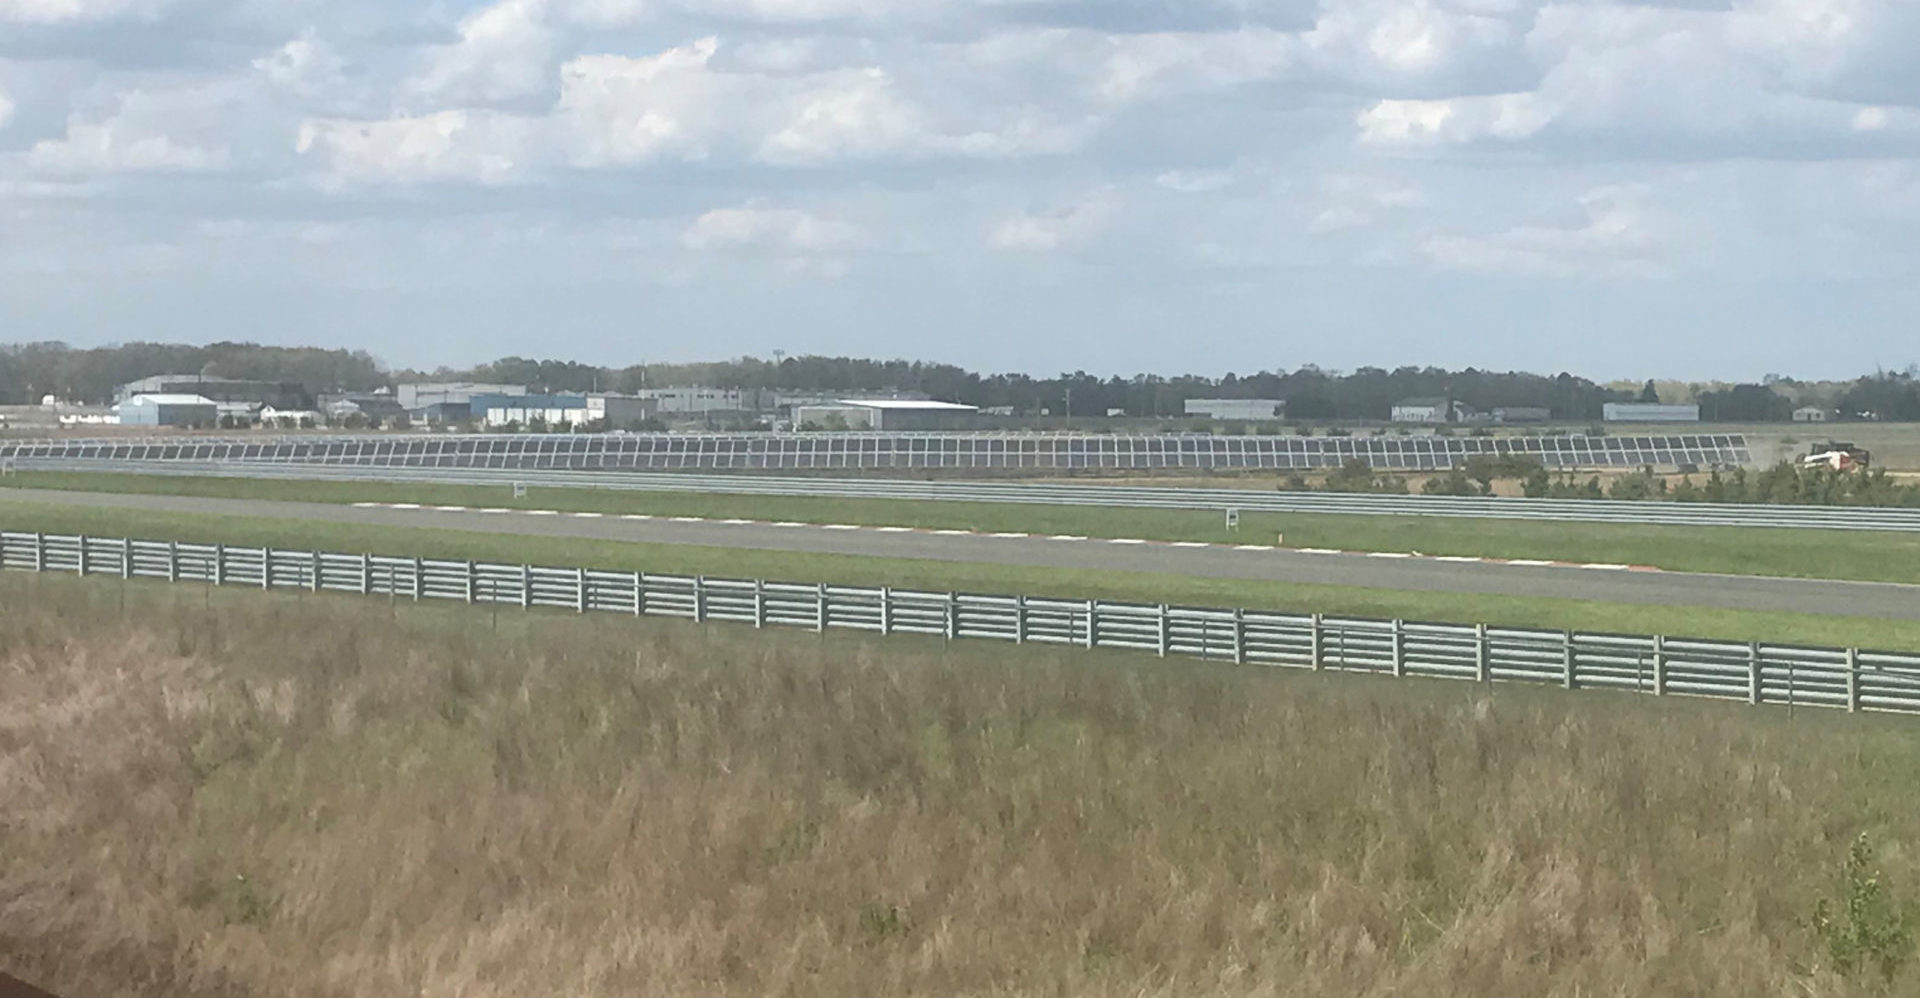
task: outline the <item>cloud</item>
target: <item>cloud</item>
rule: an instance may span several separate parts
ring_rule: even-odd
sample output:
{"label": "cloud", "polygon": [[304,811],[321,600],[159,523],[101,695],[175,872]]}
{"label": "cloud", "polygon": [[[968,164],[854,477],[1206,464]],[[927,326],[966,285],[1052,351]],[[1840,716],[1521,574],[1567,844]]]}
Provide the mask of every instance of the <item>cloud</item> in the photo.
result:
{"label": "cloud", "polygon": [[228,131],[244,106],[244,89],[218,84],[201,87],[129,91],[114,98],[111,112],[69,115],[62,136],[34,142],[24,159],[31,170],[40,173],[75,175],[219,171],[229,166],[233,156]]}
{"label": "cloud", "polygon": [[31,25],[55,25],[75,23],[94,23],[127,17],[151,18],[169,5],[168,0],[5,0],[0,6],[0,23],[8,22]]}
{"label": "cloud", "polygon": [[549,0],[501,0],[466,17],[458,26],[459,41],[427,50],[421,70],[407,83],[408,92],[452,103],[492,103],[509,101],[543,92],[550,86],[549,72],[555,56],[556,34],[548,24]]}
{"label": "cloud", "polygon": [[1112,190],[1100,190],[1092,193],[1072,203],[1044,211],[1023,213],[1003,220],[993,228],[988,242],[997,249],[1022,252],[1050,252],[1083,248],[1104,232],[1115,217],[1117,205]]}
{"label": "cloud", "polygon": [[309,30],[299,37],[289,41],[271,54],[254,59],[250,65],[275,85],[297,94],[310,97],[332,92],[343,85],[347,61],[332,47]]}
{"label": "cloud", "polygon": [[295,150],[324,164],[323,185],[334,187],[350,183],[411,183],[427,181],[450,181],[498,184],[518,179],[531,166],[537,129],[527,120],[493,111],[451,111],[373,122],[315,119],[300,127]]}
{"label": "cloud", "polygon": [[711,36],[651,57],[633,58],[610,55],[581,56],[562,66],[559,115],[571,137],[574,164],[588,167],[633,164],[671,154],[692,160],[705,157],[714,138],[733,122],[721,104],[731,96],[732,85],[710,69],[719,41]]}
{"label": "cloud", "polygon": [[17,107],[5,89],[0,89],[0,130],[4,130],[12,120]]}
{"label": "cloud", "polygon": [[740,208],[716,209],[701,215],[683,232],[682,241],[688,248],[704,251],[735,249],[767,249],[813,253],[848,249],[859,239],[858,230],[847,222],[823,218],[805,211],[750,205]]}
{"label": "cloud", "polygon": [[1609,187],[1589,191],[1577,200],[1585,221],[1576,225],[1525,225],[1483,236],[1439,235],[1425,239],[1420,248],[1427,258],[1443,269],[1483,273],[1560,278],[1662,278],[1674,275],[1679,247],[1676,234],[1663,228],[1647,209],[1644,189]]}

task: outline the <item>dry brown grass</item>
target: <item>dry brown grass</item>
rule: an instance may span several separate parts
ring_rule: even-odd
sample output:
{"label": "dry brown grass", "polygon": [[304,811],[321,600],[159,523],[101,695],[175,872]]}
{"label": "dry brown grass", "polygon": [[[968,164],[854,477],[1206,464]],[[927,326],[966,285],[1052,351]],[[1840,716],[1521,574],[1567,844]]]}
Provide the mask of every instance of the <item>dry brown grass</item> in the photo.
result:
{"label": "dry brown grass", "polygon": [[538,615],[480,613],[309,598],[131,588],[51,578],[0,578],[0,965],[67,995],[1473,995],[1832,995],[1920,992],[1913,968],[1886,986],[1831,976],[1802,922],[1833,884],[1850,838],[1868,830],[1896,889],[1920,887],[1913,723],[1698,704],[1267,673],[1099,655]]}

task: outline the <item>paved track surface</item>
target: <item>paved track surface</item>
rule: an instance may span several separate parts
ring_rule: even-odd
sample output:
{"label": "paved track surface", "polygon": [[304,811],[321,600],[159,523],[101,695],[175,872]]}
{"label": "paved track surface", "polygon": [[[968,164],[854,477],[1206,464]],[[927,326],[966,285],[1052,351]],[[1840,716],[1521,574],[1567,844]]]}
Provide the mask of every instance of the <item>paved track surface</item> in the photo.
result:
{"label": "paved track surface", "polygon": [[305,503],[167,496],[0,489],[0,527],[6,527],[6,503],[17,502],[253,517],[286,518],[356,524],[649,543],[1191,576],[1502,596],[1532,596],[1597,601],[1920,620],[1920,585],[1671,573],[1627,573],[1576,568],[1454,563],[1276,551],[1182,548],[1161,544],[1067,543],[1043,539],[789,527],[766,524],[691,523],[560,516],[514,516]]}

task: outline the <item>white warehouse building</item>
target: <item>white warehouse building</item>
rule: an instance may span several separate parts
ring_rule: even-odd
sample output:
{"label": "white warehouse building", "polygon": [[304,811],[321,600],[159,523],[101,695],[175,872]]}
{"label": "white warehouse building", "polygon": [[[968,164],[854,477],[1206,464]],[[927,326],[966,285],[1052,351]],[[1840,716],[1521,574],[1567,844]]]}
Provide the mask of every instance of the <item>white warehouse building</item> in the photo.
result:
{"label": "white warehouse building", "polygon": [[1285,418],[1286,404],[1284,400],[1264,399],[1188,399],[1184,404],[1184,411],[1186,416],[1225,420],[1263,421]]}
{"label": "white warehouse building", "polygon": [[1700,407],[1694,404],[1676,405],[1653,403],[1626,403],[1610,402],[1603,405],[1603,418],[1607,422],[1675,423],[1700,421]]}

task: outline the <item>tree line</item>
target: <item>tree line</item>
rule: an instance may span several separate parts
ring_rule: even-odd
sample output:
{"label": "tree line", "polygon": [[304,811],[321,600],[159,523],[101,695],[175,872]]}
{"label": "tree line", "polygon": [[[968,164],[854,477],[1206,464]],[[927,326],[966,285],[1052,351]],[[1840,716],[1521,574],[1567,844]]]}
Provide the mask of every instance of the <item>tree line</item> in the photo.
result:
{"label": "tree line", "polygon": [[367,352],[338,349],[263,346],[250,343],[221,342],[200,346],[178,344],[138,343],[82,349],[55,342],[0,345],[0,404],[37,404],[46,395],[84,404],[110,404],[118,386],[156,375],[202,375],[215,378],[299,383],[314,392],[370,391],[389,383],[389,375]]}

